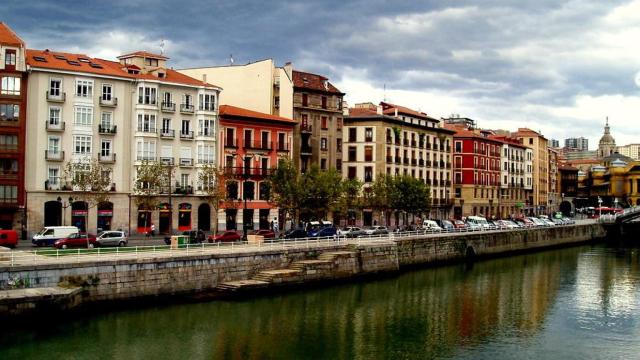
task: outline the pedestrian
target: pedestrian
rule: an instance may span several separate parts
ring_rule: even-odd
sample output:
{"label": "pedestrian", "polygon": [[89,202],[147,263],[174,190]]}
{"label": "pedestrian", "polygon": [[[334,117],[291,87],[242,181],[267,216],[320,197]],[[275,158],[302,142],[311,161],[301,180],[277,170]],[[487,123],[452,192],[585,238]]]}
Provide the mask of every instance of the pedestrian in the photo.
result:
{"label": "pedestrian", "polygon": [[152,238],[153,237],[155,236],[155,224],[152,223],[151,226],[150,230]]}
{"label": "pedestrian", "polygon": [[278,223],[275,218],[273,222],[272,220],[273,226],[273,231],[276,236],[277,237],[279,233],[279,227]]}
{"label": "pedestrian", "polygon": [[275,232],[274,220],[273,222],[273,219],[270,223],[270,229]]}

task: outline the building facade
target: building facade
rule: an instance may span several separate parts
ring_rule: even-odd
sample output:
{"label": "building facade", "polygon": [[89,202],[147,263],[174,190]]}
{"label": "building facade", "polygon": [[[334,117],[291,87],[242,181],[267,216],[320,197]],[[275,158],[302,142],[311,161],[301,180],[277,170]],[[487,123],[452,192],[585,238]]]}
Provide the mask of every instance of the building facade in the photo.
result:
{"label": "building facade", "polygon": [[548,168],[548,177],[549,175],[548,184],[548,203],[547,212],[550,213],[558,212],[561,199],[560,184],[560,179],[558,171],[558,166],[559,152],[555,149],[550,147],[548,150],[548,159],[549,163]]}
{"label": "building facade", "polygon": [[294,164],[304,173],[311,165],[316,165],[322,170],[333,168],[341,173],[343,158],[342,150],[343,118],[343,93],[330,83],[325,76],[293,70],[293,118],[298,123],[294,140]]}
{"label": "building facade", "polygon": [[635,160],[640,160],[640,144],[627,144],[629,145],[619,146],[617,148],[617,152],[621,154],[629,157]]}
{"label": "building facade", "polygon": [[500,141],[502,144],[500,152],[500,190],[497,198],[496,217],[505,218],[523,215],[526,204],[530,191],[525,184],[531,181],[531,166],[527,166],[527,153],[528,148],[515,139],[504,136],[491,136],[492,139]]}
{"label": "building facade", "polygon": [[588,143],[588,139],[583,137],[578,137],[580,138],[569,138],[565,139],[565,148],[572,149],[579,151],[588,151],[589,149]]}
{"label": "building facade", "polygon": [[[270,188],[267,179],[272,169],[277,168],[279,161],[284,158],[292,159],[293,130],[296,124],[294,120],[228,105],[221,105],[219,136],[220,141],[219,162],[223,171],[226,189],[226,200],[217,213],[219,228],[223,230],[244,228],[251,229],[269,229],[271,220],[277,223],[284,221],[278,214],[278,209],[269,202]],[[243,227],[237,226],[244,223]]]}
{"label": "building facade", "polygon": [[[152,223],[163,234],[202,225],[191,211],[203,203],[196,189],[198,167],[203,164],[216,162],[217,111],[219,88],[176,72],[167,67],[165,56],[143,52],[127,54],[120,57],[118,62],[92,58],[85,55],[49,51],[27,50],[27,62],[31,69],[30,80],[34,83],[27,93],[31,104],[27,109],[29,146],[26,152],[27,161],[34,166],[27,168],[26,184],[29,231],[38,231],[42,226],[72,224],[92,232],[98,229],[124,229],[131,233],[148,231]],[[91,208],[75,197],[71,185],[65,177],[65,164],[69,162],[88,162],[95,158],[109,170],[104,173],[112,182],[109,202]],[[173,170],[174,178],[166,189],[161,189],[159,209],[138,209],[133,191],[137,168],[144,160],[162,163]],[[88,213],[88,225],[84,220]]]}
{"label": "building facade", "polygon": [[25,43],[5,24],[0,21],[0,229],[26,230],[24,205],[25,205],[24,177],[25,173],[25,149],[26,139],[25,135],[28,80],[25,58]]}
{"label": "building facade", "polygon": [[610,127],[608,121],[608,117],[607,117],[604,129],[604,132],[601,138],[600,137],[597,153],[597,158],[603,158],[608,156],[612,154],[616,151],[616,144],[614,139],[610,132]]}
{"label": "building facade", "polygon": [[[449,218],[452,201],[452,177],[451,148],[453,141],[453,132],[442,127],[440,121],[420,112],[382,101],[379,106],[369,103],[357,104],[349,112],[349,116],[345,118],[343,151],[344,155],[343,176],[347,178],[356,178],[363,181],[365,190],[371,185],[380,174],[395,175],[407,175],[423,181],[431,188],[431,210],[427,216],[433,218]],[[378,223],[384,223],[384,214],[377,214],[371,209],[364,209],[362,216],[362,225],[371,226],[374,220]]]}
{"label": "building facade", "polygon": [[528,202],[530,213],[536,214],[546,214],[549,200],[549,161],[548,142],[546,138],[539,133],[527,128],[521,128],[512,135],[526,146],[531,148],[533,157],[532,162],[532,193]]}

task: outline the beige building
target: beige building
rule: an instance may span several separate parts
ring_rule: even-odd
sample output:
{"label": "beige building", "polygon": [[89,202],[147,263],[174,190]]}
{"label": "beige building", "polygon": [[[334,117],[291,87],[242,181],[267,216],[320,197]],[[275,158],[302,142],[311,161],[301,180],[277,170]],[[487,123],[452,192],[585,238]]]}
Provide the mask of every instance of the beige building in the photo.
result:
{"label": "beige building", "polygon": [[[349,112],[349,116],[345,118],[345,125],[343,131],[343,176],[347,178],[357,178],[364,182],[364,187],[369,187],[379,174],[400,175],[408,175],[424,181],[431,188],[432,210],[428,217],[437,218],[447,218],[451,209],[452,187],[451,147],[454,132],[443,128],[438,120],[427,115],[404,107],[383,102],[378,106],[371,103],[357,104]],[[374,219],[379,223],[384,223],[382,214],[373,214],[372,210],[365,209],[362,218],[363,225],[371,225]]]}
{"label": "beige building", "polygon": [[293,72],[291,63],[287,63],[282,67],[277,67],[271,58],[243,65],[234,65],[181,69],[179,72],[197,79],[206,78],[215,81],[216,85],[220,86],[225,90],[220,95],[220,103],[224,105],[230,105],[267,114],[289,118],[293,118]]}
{"label": "beige building", "polygon": [[498,196],[496,200],[497,204],[496,209],[497,217],[502,218],[507,218],[513,215],[516,216],[523,214],[530,191],[531,187],[526,185],[527,183],[531,184],[532,178],[532,168],[530,159],[527,163],[527,154],[531,155],[529,149],[523,145],[517,140],[512,138],[501,136],[491,136],[491,138],[502,142],[502,147],[500,151],[500,188]]}
{"label": "beige building", "polygon": [[640,160],[640,144],[627,144],[629,145],[619,146],[617,148],[617,152],[621,154],[629,157],[635,160]]}
{"label": "beige building", "polygon": [[544,136],[539,133],[527,128],[521,128],[513,135],[518,139],[526,146],[532,149],[533,157],[532,163],[533,171],[533,179],[532,194],[529,200],[531,211],[535,214],[543,214],[548,212],[549,196],[549,162],[548,141]]}
{"label": "beige building", "polygon": [[[125,229],[132,233],[145,231],[152,222],[160,232],[170,232],[194,227],[210,222],[199,208],[203,203],[197,189],[197,170],[202,164],[216,162],[216,134],[219,88],[168,69],[165,56],[143,52],[138,52],[121,56],[117,62],[93,58],[81,54],[28,50],[27,59],[31,72],[28,93],[27,162],[26,187],[29,231],[38,231],[42,226],[72,224],[94,232],[98,229]],[[69,162],[87,162],[91,159],[97,159],[110,169],[104,176],[109,176],[112,183],[109,203],[87,209],[86,205],[74,199],[73,189],[63,177],[65,164]],[[143,160],[158,161],[175,169],[171,192],[173,196],[164,197],[159,211],[138,211],[132,192],[136,168]],[[84,224],[84,216],[88,212],[88,224]]]}
{"label": "beige building", "polygon": [[558,150],[550,147],[548,150],[548,157],[549,163],[548,170],[549,178],[548,185],[549,183],[548,200],[549,202],[547,212],[555,212],[559,211],[559,206],[562,199],[560,188],[560,178],[558,170],[558,164],[559,154]]}

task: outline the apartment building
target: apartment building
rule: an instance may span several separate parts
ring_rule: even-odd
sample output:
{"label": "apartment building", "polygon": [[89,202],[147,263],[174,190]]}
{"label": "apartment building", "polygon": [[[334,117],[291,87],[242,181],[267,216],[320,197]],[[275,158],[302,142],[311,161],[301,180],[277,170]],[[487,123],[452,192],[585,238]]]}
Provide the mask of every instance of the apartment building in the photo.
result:
{"label": "apartment building", "polygon": [[548,150],[548,177],[549,175],[548,184],[549,188],[548,195],[548,205],[547,212],[552,213],[559,211],[559,206],[561,201],[560,184],[560,178],[558,170],[558,164],[559,154],[558,150],[550,147]]}
{"label": "apartment building", "polygon": [[277,168],[279,161],[284,158],[292,159],[292,147],[293,133],[296,122],[292,119],[257,112],[229,105],[221,105],[219,135],[221,145],[219,163],[225,175],[227,200],[218,212],[218,221],[221,229],[238,229],[238,222],[248,229],[268,229],[271,221],[285,220],[278,215],[278,208],[268,201],[270,197],[270,188],[267,179],[272,169]]}
{"label": "apartment building", "polygon": [[526,186],[527,180],[531,183],[532,170],[531,166],[527,166],[527,152],[528,148],[523,145],[517,140],[509,137],[493,135],[489,137],[502,143],[500,154],[500,188],[498,196],[496,200],[496,217],[505,218],[513,216],[521,216],[524,212],[529,193]]}
{"label": "apartment building", "polygon": [[[433,118],[424,113],[382,101],[379,106],[369,103],[356,104],[354,108],[349,109],[349,116],[345,118],[343,133],[344,143],[342,147],[345,154],[342,174],[347,178],[357,178],[364,182],[364,188],[368,187],[379,174],[398,175],[408,175],[421,180],[431,187],[432,208],[429,217],[447,218],[451,209],[452,172],[451,159],[451,145],[453,141],[453,132],[442,127],[439,120]],[[381,214],[373,214],[372,210],[364,209],[362,216],[363,225],[371,225],[373,220],[383,223]]]}
{"label": "apartment building", "polygon": [[25,139],[27,92],[27,76],[25,58],[25,43],[5,24],[0,21],[0,229],[14,229],[20,231],[26,229],[24,208],[25,202],[24,182],[25,164]]}
{"label": "apartment building", "polygon": [[[194,189],[198,178],[196,169],[203,164],[216,162],[217,107],[220,88],[179,73],[167,67],[167,57],[142,51],[120,56],[117,62],[89,57],[85,55],[42,50],[27,50],[27,62],[31,69],[29,79],[33,84],[28,91],[29,106],[27,111],[28,125],[27,130],[29,146],[26,152],[27,162],[32,165],[27,169],[26,182],[29,230],[37,232],[42,226],[72,224],[93,232],[99,229],[124,229],[132,233],[144,233],[153,223],[162,234],[203,225],[209,222],[192,215],[192,210],[203,203]],[[86,162],[95,158],[109,169],[105,174],[111,179],[110,201],[91,208],[74,197],[73,189],[63,176],[65,164],[69,162]],[[136,175],[136,169],[144,160],[161,162],[174,170],[175,177],[164,191],[159,209],[137,209],[132,191]],[[88,224],[84,223],[88,213]]]}
{"label": "apartment building", "polygon": [[195,78],[200,79],[204,76],[209,79],[215,79],[215,83],[225,90],[220,95],[220,104],[236,106],[244,109],[291,119],[293,118],[293,69],[290,61],[281,67],[276,66],[272,58],[241,65],[236,65],[190,68],[177,70],[185,75]]}
{"label": "apartment building", "polygon": [[342,171],[343,154],[341,150],[343,119],[343,93],[330,83],[325,76],[293,70],[293,117],[298,124],[294,141],[294,162],[303,173],[312,165],[317,165],[323,170],[335,168],[338,172]]}
{"label": "apartment building", "polygon": [[580,151],[587,151],[589,150],[588,139],[583,137],[580,137],[576,138],[569,138],[565,139],[565,148],[572,149]]}
{"label": "apartment building", "polygon": [[533,130],[526,128],[520,128],[512,135],[516,138],[521,141],[523,145],[531,148],[533,156],[532,163],[533,177],[532,192],[528,203],[530,207],[530,213],[537,214],[544,214],[548,212],[549,196],[549,163],[548,140],[541,134]]}
{"label": "apartment building", "polygon": [[640,144],[635,143],[637,144],[630,144],[622,146],[618,146],[617,148],[617,152],[621,154],[629,157],[635,160],[640,160]]}

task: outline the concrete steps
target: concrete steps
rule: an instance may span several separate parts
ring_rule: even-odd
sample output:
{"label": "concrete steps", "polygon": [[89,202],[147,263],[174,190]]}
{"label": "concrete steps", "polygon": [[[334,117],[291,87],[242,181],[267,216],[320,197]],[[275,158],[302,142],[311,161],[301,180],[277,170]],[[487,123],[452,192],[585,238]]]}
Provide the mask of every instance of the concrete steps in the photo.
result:
{"label": "concrete steps", "polygon": [[222,283],[217,286],[217,290],[228,292],[233,292],[241,290],[245,290],[263,288],[267,287],[269,284],[269,282],[262,281],[251,279],[247,280],[243,280]]}

